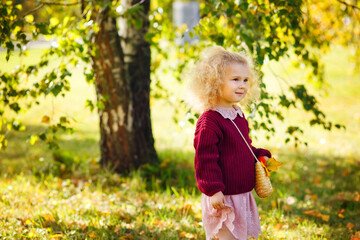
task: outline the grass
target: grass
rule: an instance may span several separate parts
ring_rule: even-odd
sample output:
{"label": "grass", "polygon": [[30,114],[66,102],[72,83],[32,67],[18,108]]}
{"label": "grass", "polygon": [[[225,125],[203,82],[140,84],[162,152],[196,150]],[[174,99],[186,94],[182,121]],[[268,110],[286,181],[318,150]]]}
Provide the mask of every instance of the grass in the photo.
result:
{"label": "grass", "polygon": [[[181,127],[172,122],[171,107],[161,101],[154,101],[152,108],[152,118],[157,151],[162,162],[158,165],[145,165],[126,176],[99,167],[98,126],[96,114],[84,109],[85,99],[93,97],[93,89],[82,81],[72,81],[72,90],[67,97],[45,101],[37,108],[25,114],[27,132],[10,132],[7,150],[0,153],[0,239],[205,239],[201,218],[200,195],[194,178],[192,140],[193,126],[187,123]],[[326,73],[329,80],[328,93],[320,96],[320,103],[330,120],[338,121],[346,126],[347,130],[325,132],[318,128],[310,128],[305,125],[304,115],[288,114],[287,121],[301,124],[305,130],[304,138],[309,142],[309,147],[300,147],[296,149],[289,145],[285,145],[280,131],[269,141],[263,138],[261,133],[253,133],[257,138],[254,145],[268,147],[279,160],[285,163],[271,178],[275,191],[271,197],[264,199],[256,197],[263,231],[260,239],[353,239],[360,234],[360,193],[358,185],[360,181],[359,126],[359,116],[356,110],[359,105],[357,93],[360,88],[358,81],[359,75],[352,76],[347,71],[345,59],[339,63],[338,58],[346,59],[344,49],[334,48],[325,58],[327,64]],[[75,117],[73,124],[77,131],[71,135],[63,134],[59,135],[61,151],[53,152],[40,142],[33,145],[27,143],[28,136],[44,129],[44,125],[39,123],[44,112],[55,115],[65,113]],[[272,64],[265,69],[267,86],[274,86],[276,82],[270,71],[300,78],[301,74],[285,64]],[[11,63],[2,66],[2,70],[16,64],[16,59]],[[42,51],[38,49],[31,52],[36,57]],[[276,129],[283,128],[282,124],[277,124]]]}

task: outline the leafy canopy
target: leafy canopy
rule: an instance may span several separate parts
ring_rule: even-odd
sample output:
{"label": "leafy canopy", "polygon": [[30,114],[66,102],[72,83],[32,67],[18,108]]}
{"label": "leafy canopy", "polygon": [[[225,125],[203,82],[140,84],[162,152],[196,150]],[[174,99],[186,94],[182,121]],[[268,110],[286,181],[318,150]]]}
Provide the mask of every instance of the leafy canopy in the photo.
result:
{"label": "leafy canopy", "polygon": [[[260,117],[251,121],[255,129],[263,129],[270,135],[276,131],[272,126],[272,117],[284,120],[282,110],[292,108],[300,108],[312,114],[310,125],[320,125],[329,130],[342,127],[328,121],[318,105],[316,98],[309,93],[307,86],[311,83],[321,86],[324,82],[324,68],[319,58],[332,44],[341,44],[354,48],[354,64],[358,69],[360,50],[359,3],[350,4],[345,1],[260,0],[256,1],[237,0],[233,1],[215,0],[200,0],[200,23],[193,29],[188,29],[186,25],[177,28],[172,25],[172,0],[153,0],[151,4],[150,21],[150,29],[145,38],[152,44],[152,98],[167,98],[171,94],[158,77],[165,59],[177,63],[167,70],[181,83],[184,72],[197,58],[202,49],[210,45],[217,44],[236,51],[247,51],[255,58],[260,72],[264,62],[271,60],[277,61],[292,54],[296,56],[299,63],[303,63],[311,69],[303,84],[288,87],[288,93],[270,94],[262,82],[262,101],[253,107],[252,111],[256,110]],[[122,8],[119,1],[41,1],[37,2],[27,1],[22,4],[17,4],[13,1],[6,1],[0,5],[0,44],[6,51],[6,61],[14,54],[27,55],[26,45],[31,41],[35,41],[40,37],[53,40],[54,44],[44,53],[39,62],[28,65],[20,65],[11,72],[0,71],[0,150],[7,145],[6,135],[11,130],[25,130],[18,115],[31,107],[33,103],[39,104],[39,96],[64,96],[70,89],[70,78],[74,69],[80,62],[85,63],[84,78],[89,84],[93,83],[94,73],[90,65],[90,54],[99,54],[91,41],[91,36],[97,33],[102,12],[107,9],[114,18],[121,16],[128,18],[128,24],[134,24],[140,31],[143,23],[137,17],[141,8],[139,4],[127,9]],[[30,142],[34,143],[39,139],[47,142],[50,147],[56,147],[56,133],[60,130],[72,132],[69,118],[63,115],[57,120],[49,116],[41,116],[42,122],[48,124],[48,128],[45,132],[31,136]],[[186,31],[191,37],[198,36],[200,40],[195,44],[176,45],[174,40],[182,36]],[[298,134],[303,131],[297,126],[289,126],[286,132],[288,136],[285,141],[289,142],[292,136],[296,144],[300,141]],[[86,104],[91,110],[103,107],[108,98],[104,95],[95,103],[86,99]],[[49,61],[55,58],[60,59],[58,66],[40,75],[40,70],[49,66]],[[185,108],[184,105],[178,106],[178,101],[173,101],[174,109]],[[190,115],[189,121],[194,122],[195,115]],[[32,82],[27,79],[32,76],[37,76]],[[14,113],[12,118],[8,117],[10,112]]]}

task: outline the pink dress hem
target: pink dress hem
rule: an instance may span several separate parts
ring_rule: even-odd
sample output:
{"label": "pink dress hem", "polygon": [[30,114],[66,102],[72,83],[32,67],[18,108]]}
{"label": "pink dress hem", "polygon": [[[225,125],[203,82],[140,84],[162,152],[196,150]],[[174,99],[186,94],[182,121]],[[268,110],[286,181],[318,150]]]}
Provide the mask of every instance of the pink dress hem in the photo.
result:
{"label": "pink dress hem", "polygon": [[245,240],[251,237],[257,239],[261,231],[259,216],[255,200],[251,192],[234,195],[225,195],[226,205],[226,209],[218,210],[213,208],[210,201],[210,197],[203,194],[201,199],[202,213],[203,224],[205,231],[207,240],[215,238],[221,228],[225,225],[230,230],[236,239]]}

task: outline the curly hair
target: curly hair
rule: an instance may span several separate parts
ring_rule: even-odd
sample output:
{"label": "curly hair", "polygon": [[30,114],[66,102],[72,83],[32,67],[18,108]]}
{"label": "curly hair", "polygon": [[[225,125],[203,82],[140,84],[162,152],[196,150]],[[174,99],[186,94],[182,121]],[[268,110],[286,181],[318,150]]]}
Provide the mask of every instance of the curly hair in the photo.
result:
{"label": "curly hair", "polygon": [[223,78],[227,70],[227,66],[233,63],[245,64],[249,69],[248,88],[248,92],[245,97],[241,102],[241,105],[246,106],[250,103],[255,101],[260,97],[259,78],[254,66],[252,59],[242,52],[238,53],[226,51],[223,47],[217,46],[207,48],[203,51],[202,55],[196,65],[191,72],[190,81],[188,85],[188,92],[189,96],[187,101],[195,111],[200,112],[215,108],[219,98],[222,95],[221,90],[223,83]]}

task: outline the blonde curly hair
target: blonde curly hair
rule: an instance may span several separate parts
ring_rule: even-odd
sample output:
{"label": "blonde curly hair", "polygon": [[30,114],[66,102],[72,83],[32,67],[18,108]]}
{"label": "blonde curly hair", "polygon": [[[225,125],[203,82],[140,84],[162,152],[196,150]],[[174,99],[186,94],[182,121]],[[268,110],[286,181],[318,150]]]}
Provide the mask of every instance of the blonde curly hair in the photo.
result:
{"label": "blonde curly hair", "polygon": [[245,97],[241,102],[241,106],[248,106],[248,104],[257,100],[260,95],[259,78],[254,66],[252,59],[242,52],[238,53],[226,51],[223,47],[217,46],[211,47],[204,50],[198,62],[191,72],[190,81],[187,88],[189,94],[187,101],[195,111],[200,112],[215,108],[221,95],[221,90],[223,83],[223,77],[227,70],[227,67],[232,63],[237,63],[246,65],[249,69],[248,88],[248,92]]}

